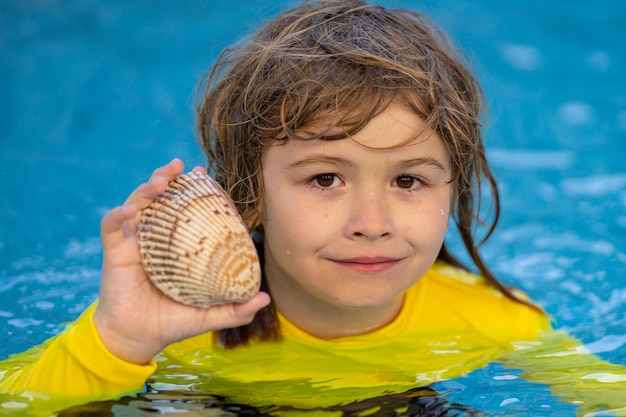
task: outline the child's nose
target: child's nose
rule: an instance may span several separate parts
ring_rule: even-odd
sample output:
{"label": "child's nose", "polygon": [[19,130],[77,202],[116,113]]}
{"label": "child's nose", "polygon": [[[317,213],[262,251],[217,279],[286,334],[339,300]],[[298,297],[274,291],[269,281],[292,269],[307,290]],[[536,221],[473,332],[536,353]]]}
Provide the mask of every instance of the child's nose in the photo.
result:
{"label": "child's nose", "polygon": [[364,238],[370,240],[387,237],[390,237],[393,233],[393,223],[390,212],[390,208],[384,193],[377,193],[370,191],[357,196],[350,210],[349,220],[346,226],[346,232],[351,237]]}

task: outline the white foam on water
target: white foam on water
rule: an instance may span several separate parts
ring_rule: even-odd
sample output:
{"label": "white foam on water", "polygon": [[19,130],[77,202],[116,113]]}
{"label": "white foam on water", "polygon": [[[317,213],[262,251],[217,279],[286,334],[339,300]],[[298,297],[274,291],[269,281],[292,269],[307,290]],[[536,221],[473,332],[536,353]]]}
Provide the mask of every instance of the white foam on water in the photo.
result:
{"label": "white foam on water", "polygon": [[593,354],[611,352],[622,347],[622,346],[626,345],[626,335],[606,335],[600,339],[591,343],[586,344],[585,347]]}
{"label": "white foam on water", "polygon": [[541,53],[538,48],[529,45],[515,44],[506,44],[500,48],[501,55],[510,66],[518,70],[528,72],[535,71],[543,65],[543,59]]}
{"label": "white foam on water", "polygon": [[593,373],[582,376],[580,379],[592,379],[602,383],[609,383],[622,382],[626,381],[626,375],[621,375],[609,373]]}
{"label": "white foam on water", "polygon": [[610,56],[607,52],[603,51],[593,51],[586,55],[585,60],[588,66],[600,72],[605,72],[611,68],[612,64],[612,60]]}
{"label": "white foam on water", "polygon": [[41,325],[43,322],[43,320],[37,320],[29,318],[17,318],[8,320],[7,319],[7,323],[12,326],[22,329],[35,326]]}
{"label": "white foam on water", "polygon": [[560,105],[557,111],[558,116],[561,121],[571,126],[578,126],[587,125],[593,123],[595,118],[592,106],[587,103],[579,101],[571,101]]}
{"label": "white foam on water", "polygon": [[562,170],[570,168],[575,162],[575,156],[574,152],[565,150],[553,150],[539,151],[524,149],[500,149],[496,148],[487,151],[490,162],[499,167],[510,169],[539,169]]}
{"label": "white foam on water", "polygon": [[518,398],[509,398],[504,400],[500,403],[500,407],[504,407],[509,405],[512,404],[516,403],[520,401]]}
{"label": "white foam on water", "polygon": [[81,241],[73,239],[67,244],[64,250],[64,256],[68,258],[83,258],[98,255],[102,252],[102,247],[101,242],[99,238],[88,238],[87,240]]}
{"label": "white foam on water", "polygon": [[585,177],[567,178],[562,180],[560,184],[562,189],[567,195],[574,196],[603,197],[617,193],[622,191],[626,191],[626,173],[618,173],[614,174],[598,174]]}
{"label": "white foam on water", "polygon": [[529,284],[532,280],[553,281],[558,280],[566,276],[566,272],[564,268],[556,264],[554,254],[550,253],[525,253],[508,260],[508,270],[510,275]]}
{"label": "white foam on water", "polygon": [[2,408],[10,410],[22,410],[28,408],[28,404],[22,402],[14,401],[7,401],[2,403],[1,404]]}
{"label": "white foam on water", "polygon": [[497,375],[493,377],[493,379],[498,381],[503,380],[515,380],[520,378],[518,376],[514,375],[506,374],[508,375]]}
{"label": "white foam on water", "polygon": [[611,241],[600,239],[592,241],[582,238],[571,232],[565,232],[556,234],[543,236],[539,236],[532,242],[538,249],[548,249],[562,251],[566,249],[599,255],[608,256],[613,255],[617,250],[616,246]]}
{"label": "white foam on water", "polygon": [[36,301],[34,304],[35,307],[41,310],[50,310],[54,308],[55,307],[55,303],[47,300],[39,300],[41,301]]}
{"label": "white foam on water", "polygon": [[[593,305],[589,312],[589,315],[595,318],[598,323],[600,323],[605,320],[607,315],[610,313],[622,310],[626,302],[626,288],[616,288],[612,289],[607,299],[600,298],[599,296],[594,293],[590,293],[588,298],[592,300]],[[626,336],[624,336],[624,337],[626,341]]]}

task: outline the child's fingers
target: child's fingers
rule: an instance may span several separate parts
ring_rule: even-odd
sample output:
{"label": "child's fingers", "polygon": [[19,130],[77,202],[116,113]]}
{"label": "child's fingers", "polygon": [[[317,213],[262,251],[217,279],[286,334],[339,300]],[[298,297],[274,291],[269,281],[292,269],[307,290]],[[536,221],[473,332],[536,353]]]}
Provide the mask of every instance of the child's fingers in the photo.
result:
{"label": "child's fingers", "polygon": [[152,202],[155,197],[164,192],[169,182],[165,177],[156,177],[142,184],[133,191],[123,205],[134,205],[141,209],[145,208]]}
{"label": "child's fingers", "polygon": [[201,173],[203,174],[207,174],[207,170],[203,167],[199,166],[195,166],[192,171],[195,172]]}
{"label": "child's fingers", "polygon": [[101,236],[104,247],[113,247],[122,244],[125,238],[123,226],[126,221],[132,219],[137,215],[138,211],[137,207],[133,205],[129,205],[127,206],[119,206],[113,209],[105,215],[101,222]]}
{"label": "child's fingers", "polygon": [[153,201],[155,197],[164,192],[169,182],[174,180],[177,176],[181,174],[184,168],[183,162],[177,158],[167,164],[154,170],[149,181],[136,188],[125,201],[124,206],[116,208],[106,215],[101,224],[102,235],[103,243],[115,244],[122,242],[114,240],[136,235],[137,219],[138,211],[145,208]]}
{"label": "child's fingers", "polygon": [[184,163],[179,159],[176,158],[167,164],[154,170],[150,178],[152,180],[158,177],[163,177],[170,181],[174,180],[178,176],[183,172],[184,168]]}
{"label": "child's fingers", "polygon": [[157,195],[163,193],[169,182],[174,180],[177,176],[181,174],[184,168],[184,164],[178,159],[174,159],[170,163],[155,170],[147,183],[142,184],[133,191],[124,204],[125,205],[135,205],[140,209],[147,207]]}

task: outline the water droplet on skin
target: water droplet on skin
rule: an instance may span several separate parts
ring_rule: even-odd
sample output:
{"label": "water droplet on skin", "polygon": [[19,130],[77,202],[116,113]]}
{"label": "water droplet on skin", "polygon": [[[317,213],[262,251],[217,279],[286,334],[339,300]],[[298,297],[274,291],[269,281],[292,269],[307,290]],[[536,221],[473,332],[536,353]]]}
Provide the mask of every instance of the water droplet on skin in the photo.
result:
{"label": "water droplet on skin", "polygon": [[291,252],[288,248],[286,251],[286,255],[291,255]]}
{"label": "water droplet on skin", "polygon": [[440,208],[440,213],[442,216],[445,215],[445,211],[444,210]]}

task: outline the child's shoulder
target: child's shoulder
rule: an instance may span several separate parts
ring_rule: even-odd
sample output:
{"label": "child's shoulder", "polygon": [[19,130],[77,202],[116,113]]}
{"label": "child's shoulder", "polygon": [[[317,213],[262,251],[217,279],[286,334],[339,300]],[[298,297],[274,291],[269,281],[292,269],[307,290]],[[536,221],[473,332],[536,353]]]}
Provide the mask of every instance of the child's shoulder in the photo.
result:
{"label": "child's shoulder", "polygon": [[[496,340],[524,340],[537,337],[541,330],[549,328],[549,317],[538,310],[508,297],[488,283],[484,277],[456,267],[438,260],[427,273],[409,293],[410,303],[415,306],[415,317],[431,317],[435,328],[443,328],[472,329]],[[521,298],[527,298],[523,293],[519,292]]]}
{"label": "child's shoulder", "polygon": [[447,278],[462,281],[470,284],[474,284],[478,282],[483,282],[486,280],[482,276],[468,271],[462,268],[454,266],[444,261],[437,260],[430,269],[428,273],[447,279]]}
{"label": "child's shoulder", "polygon": [[485,293],[485,295],[498,297],[502,294],[495,288],[491,286],[483,276],[455,266],[443,261],[436,261],[432,267],[428,271],[424,278],[427,283],[444,287],[449,290],[470,291],[480,293]]}
{"label": "child's shoulder", "polygon": [[[446,292],[447,296],[454,295],[465,295],[468,293],[478,296],[484,301],[488,299],[501,300],[508,300],[515,303],[515,305],[520,304],[507,297],[499,290],[490,284],[483,276],[455,266],[443,261],[437,261],[429,270],[425,276],[425,283],[436,289]],[[513,289],[513,291],[520,299],[529,300],[528,296],[518,289]]]}
{"label": "child's shoulder", "polygon": [[451,303],[465,305],[469,304],[476,305],[482,305],[486,307],[504,302],[507,298],[504,294],[490,284],[483,276],[455,266],[443,261],[437,261],[418,282],[415,288],[412,289],[419,297],[421,301],[426,302],[431,301],[436,302],[445,301],[445,305]]}

